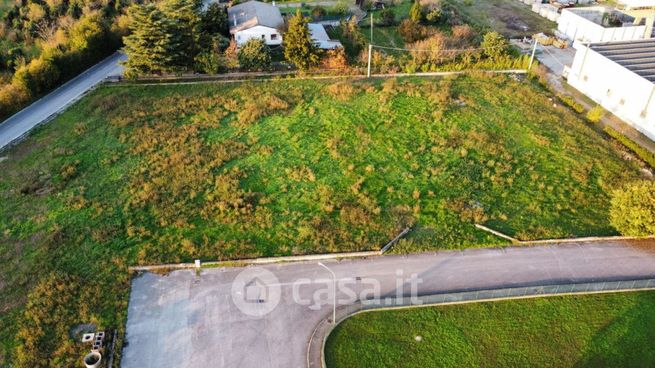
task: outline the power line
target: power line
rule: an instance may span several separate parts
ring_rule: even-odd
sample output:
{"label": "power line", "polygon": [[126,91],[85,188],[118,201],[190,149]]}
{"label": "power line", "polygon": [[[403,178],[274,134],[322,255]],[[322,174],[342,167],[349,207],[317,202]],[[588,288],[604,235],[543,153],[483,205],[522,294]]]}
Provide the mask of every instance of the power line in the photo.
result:
{"label": "power line", "polygon": [[395,50],[399,51],[422,52],[456,52],[477,51],[495,49],[502,48],[506,48],[509,46],[503,46],[483,47],[477,48],[455,49],[434,50],[420,49],[412,49],[395,47],[376,45],[371,45],[372,47],[377,48]]}

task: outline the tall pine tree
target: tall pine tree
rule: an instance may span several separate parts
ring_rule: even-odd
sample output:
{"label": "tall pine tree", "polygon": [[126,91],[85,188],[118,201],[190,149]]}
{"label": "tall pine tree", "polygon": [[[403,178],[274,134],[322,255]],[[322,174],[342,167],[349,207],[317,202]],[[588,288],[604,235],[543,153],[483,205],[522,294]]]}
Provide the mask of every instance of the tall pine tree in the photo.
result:
{"label": "tall pine tree", "polygon": [[283,39],[284,47],[284,54],[286,59],[294,64],[301,70],[306,70],[319,62],[319,51],[313,42],[307,25],[308,21],[298,9],[296,14],[289,19],[288,30]]}
{"label": "tall pine tree", "polygon": [[131,34],[123,38],[125,45],[124,50],[128,58],[123,64],[125,68],[125,76],[130,77],[147,74],[160,74],[174,71],[174,59],[172,51],[177,45],[170,31],[172,27],[170,20],[153,4],[144,5],[134,5],[129,9]]}
{"label": "tall pine tree", "polygon": [[201,19],[198,10],[198,3],[194,0],[163,0],[160,6],[163,13],[171,22],[171,26],[170,33],[173,37],[173,42],[178,46],[171,51],[174,66],[179,69],[187,69],[192,67],[195,57],[199,51],[199,46]]}

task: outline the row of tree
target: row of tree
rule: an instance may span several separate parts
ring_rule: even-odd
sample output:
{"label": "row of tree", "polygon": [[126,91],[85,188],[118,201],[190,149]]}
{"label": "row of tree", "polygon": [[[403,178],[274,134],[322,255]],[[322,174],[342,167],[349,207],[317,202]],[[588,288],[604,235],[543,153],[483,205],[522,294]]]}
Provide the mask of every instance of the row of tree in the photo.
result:
{"label": "row of tree", "polygon": [[[212,74],[239,67],[245,70],[261,70],[269,68],[271,64],[271,52],[262,40],[251,40],[237,49],[235,42],[230,42],[226,9],[214,3],[206,11],[201,11],[201,4],[192,0],[165,0],[157,4],[135,4],[128,11],[130,18],[129,24],[130,34],[124,38],[125,50],[128,58],[125,64],[127,78],[143,75],[191,72],[200,72]],[[284,57],[299,69],[306,70],[318,63],[320,59],[320,50],[314,45],[307,25],[309,20],[299,12],[289,19],[283,45]]]}
{"label": "row of tree", "polygon": [[0,23],[0,82],[0,120],[5,118],[39,96],[78,74],[120,47],[121,39],[126,32],[126,18],[121,15],[131,0],[109,0],[100,2],[89,0],[19,0],[3,14]]}

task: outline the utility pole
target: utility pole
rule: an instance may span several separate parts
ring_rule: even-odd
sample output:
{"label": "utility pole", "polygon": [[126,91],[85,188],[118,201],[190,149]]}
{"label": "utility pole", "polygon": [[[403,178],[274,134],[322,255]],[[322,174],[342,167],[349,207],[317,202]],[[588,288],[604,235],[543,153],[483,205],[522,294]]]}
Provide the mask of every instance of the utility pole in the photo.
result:
{"label": "utility pole", "polygon": [[374,22],[372,9],[370,12],[370,44],[373,44],[373,24]]}
{"label": "utility pole", "polygon": [[336,324],[336,302],[337,304],[336,295],[336,289],[337,285],[336,276],[334,272],[329,268],[322,263],[318,261],[318,265],[321,266],[327,270],[332,274],[333,280],[333,313],[332,324]]}
{"label": "utility pole", "polygon": [[530,71],[534,60],[537,46],[537,41],[538,40],[534,39],[534,43],[533,48],[531,55],[530,61],[529,62],[528,71]]}
{"label": "utility pole", "polygon": [[368,57],[368,62],[367,77],[370,78],[371,76],[371,65],[372,51],[373,45],[371,44],[369,44]]}

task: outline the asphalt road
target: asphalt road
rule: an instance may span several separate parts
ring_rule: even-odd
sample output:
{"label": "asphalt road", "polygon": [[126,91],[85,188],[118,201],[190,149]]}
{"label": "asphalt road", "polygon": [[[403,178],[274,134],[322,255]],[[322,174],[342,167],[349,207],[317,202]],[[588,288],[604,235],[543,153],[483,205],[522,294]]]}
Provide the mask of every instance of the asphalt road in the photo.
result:
{"label": "asphalt road", "polygon": [[55,114],[63,110],[82,96],[89,90],[108,77],[122,75],[123,67],[118,64],[119,61],[125,59],[124,55],[117,52],[94,66],[88,69],[81,74],[12,116],[0,124],[0,149],[1,149],[22,137],[36,126],[46,121]]}
{"label": "asphalt road", "polygon": [[[305,367],[308,342],[315,326],[331,313],[331,277],[329,272],[315,263],[289,263],[255,267],[203,269],[199,274],[192,270],[175,271],[165,276],[149,273],[142,274],[133,280],[128,312],[126,346],[123,351],[122,367],[251,367],[256,368],[279,367]],[[369,287],[371,280],[379,283],[381,296],[396,295],[397,285],[402,285],[403,295],[410,295],[410,282],[397,283],[399,272],[405,280],[415,273],[422,282],[418,284],[418,295],[448,292],[569,283],[655,277],[655,240],[649,241],[585,243],[499,249],[483,249],[323,262],[336,273],[336,278],[358,294]],[[239,274],[245,270],[253,273],[267,285],[251,298],[253,284],[238,284]],[[245,298],[258,303],[248,304],[248,315],[239,307]],[[267,314],[253,316],[252,312],[264,312],[270,306],[275,307]],[[338,292],[337,299],[346,299],[346,292]],[[317,310],[311,308],[315,301],[321,301]],[[275,290],[279,291],[279,303],[275,303]],[[268,270],[277,278],[272,284]]]}

